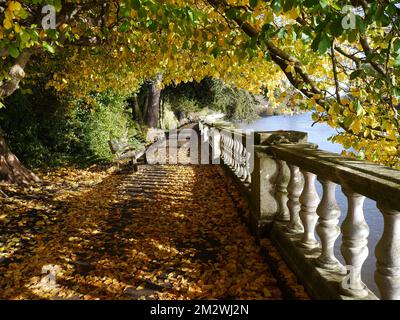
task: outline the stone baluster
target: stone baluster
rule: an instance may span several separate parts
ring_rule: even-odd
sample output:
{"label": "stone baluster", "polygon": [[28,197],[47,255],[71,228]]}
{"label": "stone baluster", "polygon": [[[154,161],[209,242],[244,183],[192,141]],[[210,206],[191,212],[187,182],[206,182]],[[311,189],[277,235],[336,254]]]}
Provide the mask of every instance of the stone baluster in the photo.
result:
{"label": "stone baluster", "polygon": [[338,225],[340,214],[340,209],[337,203],[335,194],[337,185],[331,181],[320,179],[323,189],[323,194],[322,199],[317,209],[317,213],[319,217],[318,224],[316,228],[318,234],[321,240],[321,248],[322,246],[321,254],[316,261],[318,266],[330,270],[336,270],[340,265],[334,254],[334,245],[336,240],[340,234],[340,229]]}
{"label": "stone baluster", "polygon": [[318,246],[318,242],[315,237],[315,228],[318,218],[316,210],[320,201],[315,185],[316,175],[310,172],[305,171],[301,171],[303,174],[305,182],[303,191],[299,199],[301,204],[301,209],[299,215],[303,225],[304,229],[303,236],[301,240],[300,245],[305,248],[310,249],[314,248]]}
{"label": "stone baluster", "polygon": [[377,260],[375,275],[375,280],[381,294],[381,299],[394,300],[400,300],[400,211],[392,209],[388,206],[378,202],[378,207],[382,213],[384,218],[384,230],[381,238],[376,247],[375,252]]}
{"label": "stone baluster", "polygon": [[232,155],[231,159],[232,159],[231,165],[234,172],[236,173],[236,154],[237,144],[234,138],[232,141],[232,145],[231,152],[232,150]]}
{"label": "stone baluster", "polygon": [[224,155],[224,159],[223,159],[226,165],[229,165],[230,163],[229,145],[230,145],[229,137],[227,133],[228,132],[223,132],[224,141],[223,146]]}
{"label": "stone baluster", "polygon": [[279,173],[277,177],[276,187],[276,191],[275,196],[277,200],[279,209],[278,208],[277,220],[286,222],[290,220],[290,216],[289,209],[287,205],[288,199],[288,190],[287,190],[290,178],[290,172],[288,167],[285,161],[281,160],[277,160]]}
{"label": "stone baluster", "polygon": [[245,147],[242,142],[239,155],[240,171],[240,176],[242,179],[246,179],[246,165],[244,155],[246,152]]}
{"label": "stone baluster", "polygon": [[245,182],[249,184],[251,184],[251,165],[250,160],[252,156],[250,152],[247,151],[247,148],[245,154],[246,168],[247,176]]}
{"label": "stone baluster", "polygon": [[208,127],[204,127],[202,131],[202,134],[203,142],[208,142],[209,140],[209,129]]}
{"label": "stone baluster", "polygon": [[225,150],[224,148],[226,147],[224,145],[225,137],[222,133],[220,136],[220,145],[221,155],[221,159],[224,160]]}
{"label": "stone baluster", "polygon": [[291,233],[299,233],[303,231],[303,227],[300,220],[299,214],[301,207],[299,200],[301,194],[303,189],[303,179],[299,167],[293,165],[289,165],[291,175],[288,186],[288,199],[287,205],[289,209],[290,219],[289,223],[287,227],[287,231]]}
{"label": "stone baluster", "polygon": [[361,272],[363,264],[368,256],[368,249],[367,244],[368,242],[369,228],[365,220],[363,210],[363,205],[365,197],[350,190],[342,187],[343,192],[346,196],[348,200],[348,210],[347,215],[341,226],[341,230],[343,235],[343,239],[341,247],[341,252],[345,260],[346,264],[350,270],[348,275],[342,283],[342,289],[343,293],[349,296],[361,298],[368,295],[368,291],[361,279]]}
{"label": "stone baluster", "polygon": [[220,130],[213,128],[212,133],[212,141],[211,146],[212,152],[211,150],[212,160],[211,164],[219,164],[221,163],[220,161],[222,157],[223,159],[223,153],[222,136]]}
{"label": "stone baluster", "polygon": [[234,163],[233,159],[233,155],[234,141],[230,135],[229,134],[228,141],[228,145],[227,143],[228,151],[228,165],[232,167]]}
{"label": "stone baluster", "polygon": [[241,177],[243,181],[246,181],[248,176],[247,166],[246,159],[247,151],[244,145],[242,144],[243,147],[240,155],[241,169],[242,175]]}
{"label": "stone baluster", "polygon": [[241,151],[241,147],[242,149],[241,143],[237,140],[235,138],[235,146],[236,144],[235,153],[235,172],[236,174],[240,179],[241,175],[241,157],[240,159]]}

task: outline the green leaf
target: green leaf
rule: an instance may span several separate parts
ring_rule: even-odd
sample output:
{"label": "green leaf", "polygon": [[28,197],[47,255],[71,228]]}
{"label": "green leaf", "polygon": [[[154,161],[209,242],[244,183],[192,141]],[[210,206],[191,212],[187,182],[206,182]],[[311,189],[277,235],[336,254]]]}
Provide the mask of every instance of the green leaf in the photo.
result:
{"label": "green leaf", "polygon": [[9,48],[9,52],[11,57],[16,58],[18,57],[20,53],[18,49],[19,48],[17,48],[13,46],[12,46],[10,47]]}
{"label": "green leaf", "polygon": [[400,53],[396,58],[394,62],[394,66],[397,68],[399,68],[400,66]]}
{"label": "green leaf", "polygon": [[61,0],[54,0],[53,4],[54,8],[55,6],[56,12],[60,12],[62,8],[62,5]]}
{"label": "green leaf", "polygon": [[351,43],[353,43],[357,41],[358,37],[358,30],[356,29],[352,29],[348,34],[348,41]]}
{"label": "green leaf", "polygon": [[29,33],[25,32],[27,31],[22,31],[19,35],[20,38],[22,42],[27,42],[29,41],[31,37],[30,37]]}
{"label": "green leaf", "polygon": [[226,12],[226,15],[229,20],[230,19],[235,19],[237,16],[239,12],[238,10],[232,8],[230,9]]}
{"label": "green leaf", "polygon": [[218,48],[217,47],[215,48],[211,51],[211,56],[212,54],[215,59],[218,55],[219,53],[219,52]]}
{"label": "green leaf", "polygon": [[283,39],[285,38],[287,34],[287,30],[285,28],[281,28],[277,34],[277,35],[279,39]]}
{"label": "green leaf", "polygon": [[121,6],[120,10],[120,14],[124,17],[126,18],[130,16],[130,8],[129,8],[126,6]]}
{"label": "green leaf", "polygon": [[42,43],[44,49],[49,52],[53,54],[55,53],[55,48],[45,41],[43,41],[43,45]]}
{"label": "green leaf", "polygon": [[324,10],[328,5],[328,1],[326,0],[319,0],[320,7],[321,6]]}
{"label": "green leaf", "polygon": [[342,35],[343,31],[344,31],[342,25],[342,19],[340,18],[336,18],[338,19],[333,20],[329,26],[329,31],[334,37],[338,37]]}
{"label": "green leaf", "polygon": [[400,52],[400,39],[398,38],[396,38],[393,43],[393,51],[397,54],[399,54]]}
{"label": "green leaf", "polygon": [[393,89],[393,93],[396,98],[399,99],[400,97],[400,88],[399,86],[395,86]]}
{"label": "green leaf", "polygon": [[142,7],[140,7],[138,11],[138,15],[140,19],[141,18],[142,19],[147,17],[147,13],[145,9]]}
{"label": "green leaf", "polygon": [[331,46],[332,40],[326,35],[322,35],[321,39],[318,45],[318,52],[322,55],[326,53],[327,51]]}
{"label": "green leaf", "polygon": [[366,29],[364,21],[361,17],[357,15],[356,18],[356,26],[358,30],[360,33],[361,34],[365,33]]}
{"label": "green leaf", "polygon": [[138,10],[141,6],[140,0],[131,0],[130,3],[132,8],[136,10]]}
{"label": "green leaf", "polygon": [[130,22],[126,21],[120,26],[120,31],[124,32],[128,31],[129,27],[129,23]]}
{"label": "green leaf", "polygon": [[361,76],[363,72],[363,70],[355,70],[357,71],[353,71],[350,75],[350,80],[353,80]]}
{"label": "green leaf", "polygon": [[281,1],[277,0],[275,0],[274,2],[273,0],[272,6],[271,4],[274,13],[278,13],[282,10],[282,6]]}

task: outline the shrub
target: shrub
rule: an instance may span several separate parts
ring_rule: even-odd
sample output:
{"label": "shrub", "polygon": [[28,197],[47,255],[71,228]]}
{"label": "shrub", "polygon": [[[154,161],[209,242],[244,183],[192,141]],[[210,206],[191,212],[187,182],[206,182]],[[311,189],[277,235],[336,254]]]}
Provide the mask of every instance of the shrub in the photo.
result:
{"label": "shrub", "polygon": [[70,97],[61,99],[51,90],[37,84],[32,90],[32,94],[25,94],[21,91],[14,94],[6,100],[6,108],[0,110],[0,122],[11,149],[25,164],[31,167],[41,167],[61,165],[66,163],[85,164],[108,160],[112,157],[108,145],[108,139],[116,137],[121,137],[125,135],[131,138],[132,142],[139,146],[145,141],[140,127],[132,119],[126,101],[126,97],[118,95],[111,91],[92,94],[90,106],[85,102]]}
{"label": "shrub", "polygon": [[183,83],[175,87],[171,86],[166,88],[162,94],[167,104],[170,105],[172,110],[178,117],[183,113],[187,118],[190,114],[198,112],[204,109],[208,109],[219,112],[223,112],[228,120],[252,120],[257,117],[257,108],[259,104],[253,95],[246,91],[228,87],[220,80],[206,78],[199,83]]}

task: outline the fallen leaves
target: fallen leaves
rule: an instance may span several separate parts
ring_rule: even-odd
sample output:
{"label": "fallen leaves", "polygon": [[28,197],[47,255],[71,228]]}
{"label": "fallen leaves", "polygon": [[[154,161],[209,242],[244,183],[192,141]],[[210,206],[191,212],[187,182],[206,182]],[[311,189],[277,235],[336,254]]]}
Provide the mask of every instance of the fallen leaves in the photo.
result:
{"label": "fallen leaves", "polygon": [[[11,197],[2,200],[0,218],[0,296],[4,299],[281,299],[282,294],[256,243],[241,220],[238,211],[238,205],[227,190],[234,187],[225,183],[217,166],[189,166],[154,165],[141,167],[138,173],[125,172],[117,175],[110,169],[88,171],[68,168],[42,175],[43,184],[32,190],[11,187],[5,190]],[[43,288],[43,277],[42,268],[47,265],[58,265],[55,288]]]}

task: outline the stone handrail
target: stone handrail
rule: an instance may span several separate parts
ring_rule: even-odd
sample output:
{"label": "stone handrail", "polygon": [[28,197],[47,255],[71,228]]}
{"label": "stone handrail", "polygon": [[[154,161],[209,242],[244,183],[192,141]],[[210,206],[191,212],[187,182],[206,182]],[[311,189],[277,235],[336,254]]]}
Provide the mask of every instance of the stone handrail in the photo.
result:
{"label": "stone handrail", "polygon": [[219,160],[222,160],[224,164],[230,168],[237,178],[241,180],[246,189],[250,192],[251,178],[251,172],[253,163],[252,159],[253,153],[245,147],[253,140],[252,132],[237,130],[229,126],[229,123],[221,122],[212,124],[200,121],[199,126],[202,133],[203,141],[207,142],[211,147],[213,163],[219,164]]}
{"label": "stone handrail", "polygon": [[[229,138],[221,138],[219,143],[215,143],[217,132],[213,134],[214,143],[210,144],[211,148],[220,150],[222,165],[238,177],[235,154],[242,155],[242,149],[254,153],[254,169],[251,173],[251,181],[247,195],[252,206],[252,228],[260,238],[266,231],[281,254],[313,297],[327,299],[378,299],[362,281],[361,272],[364,263],[369,254],[368,245],[369,227],[364,217],[363,204],[366,197],[376,201],[378,208],[384,217],[384,229],[383,234],[375,249],[377,263],[375,273],[375,280],[380,292],[381,299],[400,300],[400,171],[379,165],[349,158],[336,154],[317,149],[315,145],[307,143],[307,134],[299,132],[254,132],[254,151],[250,149],[249,141],[240,148],[235,148],[231,144],[233,137]],[[339,218],[342,213],[336,201],[336,186],[340,186],[348,201],[348,209],[341,226],[339,228]],[[335,255],[334,244],[342,234],[340,250],[346,266],[342,265]],[[221,125],[200,123],[201,132],[214,129],[221,129]],[[317,178],[323,187],[322,200],[318,195],[315,184]],[[230,129],[225,131],[232,134],[235,130]],[[244,181],[237,179],[240,184]]]}

